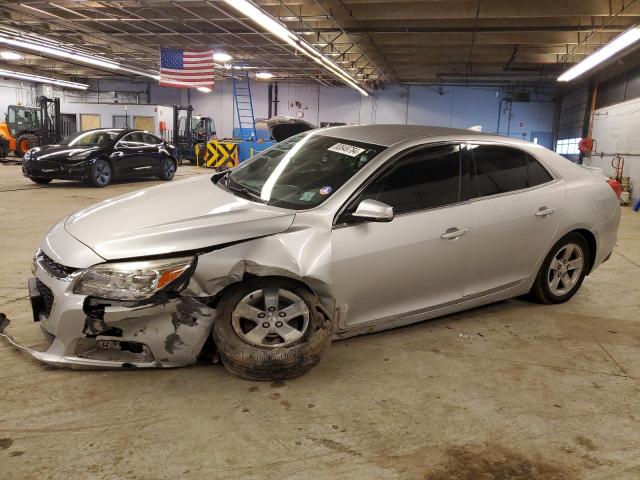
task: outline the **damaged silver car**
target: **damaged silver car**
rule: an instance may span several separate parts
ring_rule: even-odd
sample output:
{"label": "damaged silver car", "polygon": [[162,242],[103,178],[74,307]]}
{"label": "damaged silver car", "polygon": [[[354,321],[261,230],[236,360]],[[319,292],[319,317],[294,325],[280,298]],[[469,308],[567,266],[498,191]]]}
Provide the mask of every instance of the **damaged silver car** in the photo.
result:
{"label": "damaged silver car", "polygon": [[41,352],[18,345],[5,331],[9,320],[0,315],[0,335],[35,358],[52,365],[79,368],[179,367],[193,364],[204,351],[212,350],[230,371],[249,379],[278,379],[294,377],[311,369],[334,339],[400,326],[525,294],[543,303],[563,303],[577,292],[585,276],[612,254],[620,215],[616,197],[599,172],[576,165],[540,146],[512,139],[463,130],[395,125],[329,127],[302,133],[269,148],[233,170],[136,191],[78,211],[58,223],[46,236],[34,258],[34,277],[28,283],[34,319],[51,338],[49,350]]}

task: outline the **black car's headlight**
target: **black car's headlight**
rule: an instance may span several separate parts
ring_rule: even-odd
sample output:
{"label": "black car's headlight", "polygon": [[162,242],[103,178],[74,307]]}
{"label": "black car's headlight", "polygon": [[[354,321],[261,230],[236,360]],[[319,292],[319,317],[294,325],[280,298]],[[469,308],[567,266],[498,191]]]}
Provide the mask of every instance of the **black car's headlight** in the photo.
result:
{"label": "black car's headlight", "polygon": [[95,153],[92,149],[87,151],[82,152],[72,155],[70,158],[74,160],[85,160]]}
{"label": "black car's headlight", "polygon": [[35,154],[36,148],[31,148],[33,149],[30,149],[24,154],[23,159],[26,160],[30,160],[31,157],[34,152]]}
{"label": "black car's headlight", "polygon": [[178,281],[183,275],[187,275],[193,265],[194,257],[154,260],[126,262],[118,262],[99,264],[86,269],[81,275],[74,287],[74,293],[92,296],[106,299],[128,301],[138,301],[148,299],[158,292],[173,285],[184,284]]}

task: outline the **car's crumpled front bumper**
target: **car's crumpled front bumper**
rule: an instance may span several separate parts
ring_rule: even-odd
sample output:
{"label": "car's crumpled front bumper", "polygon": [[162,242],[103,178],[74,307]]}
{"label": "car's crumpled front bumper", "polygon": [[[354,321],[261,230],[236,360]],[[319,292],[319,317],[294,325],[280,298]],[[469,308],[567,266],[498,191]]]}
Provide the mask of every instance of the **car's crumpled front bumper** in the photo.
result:
{"label": "car's crumpled front bumper", "polygon": [[102,260],[92,251],[69,235],[58,224],[50,233],[41,248],[48,258],[46,262],[36,262],[34,279],[30,280],[29,288],[34,318],[52,341],[46,352],[26,347],[15,341],[7,332],[9,321],[4,315],[0,315],[0,337],[34,358],[51,365],[85,369],[181,367],[195,363],[210,333],[215,316],[215,310],[189,295],[169,297],[160,297],[152,304],[137,305],[105,300],[90,299],[86,296],[74,293],[73,288],[81,269],[69,275],[62,275],[50,266],[60,259],[56,256],[57,247],[73,248],[75,260],[85,268]]}

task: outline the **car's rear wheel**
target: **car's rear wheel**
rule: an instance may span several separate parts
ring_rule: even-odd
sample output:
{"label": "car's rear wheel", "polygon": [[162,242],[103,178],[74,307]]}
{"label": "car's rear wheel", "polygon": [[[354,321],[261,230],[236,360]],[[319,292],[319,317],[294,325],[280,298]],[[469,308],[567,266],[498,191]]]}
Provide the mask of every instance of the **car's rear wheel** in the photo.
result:
{"label": "car's rear wheel", "polygon": [[161,168],[160,179],[165,181],[169,181],[173,179],[176,172],[176,162],[170,158],[166,158],[162,161]]}
{"label": "car's rear wheel", "polygon": [[306,287],[296,281],[277,277],[253,278],[230,287],[222,297],[217,307],[218,315],[215,322],[212,335],[222,362],[229,371],[241,377],[253,380],[279,380],[297,377],[305,373],[317,364],[322,353],[329,348],[333,332],[333,322],[326,310]]}
{"label": "car's rear wheel", "polygon": [[112,178],[112,172],[111,165],[107,161],[99,159],[95,161],[90,170],[88,180],[92,186],[101,188],[107,186],[111,182]]}
{"label": "car's rear wheel", "polygon": [[29,179],[37,184],[47,184],[51,182],[52,180],[51,178],[33,177],[29,177]]}
{"label": "car's rear wheel", "polygon": [[531,291],[531,295],[537,302],[549,304],[566,302],[578,291],[590,266],[590,253],[588,244],[582,235],[576,232],[572,232],[563,237],[554,245],[545,259],[539,271]]}

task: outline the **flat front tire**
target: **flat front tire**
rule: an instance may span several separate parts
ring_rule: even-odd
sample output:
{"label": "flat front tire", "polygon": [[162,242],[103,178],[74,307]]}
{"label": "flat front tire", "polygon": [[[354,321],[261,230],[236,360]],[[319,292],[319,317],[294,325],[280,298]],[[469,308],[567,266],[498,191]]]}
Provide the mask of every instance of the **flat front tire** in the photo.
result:
{"label": "flat front tire", "polygon": [[230,287],[224,294],[217,307],[218,315],[212,331],[213,338],[222,362],[229,371],[243,378],[254,380],[280,380],[298,377],[317,365],[322,353],[329,348],[333,333],[333,322],[330,315],[314,295],[303,285],[295,281],[278,277],[250,278]]}
{"label": "flat front tire", "polygon": [[590,253],[588,243],[580,233],[572,232],[560,239],[551,249],[542,264],[531,290],[530,295],[537,302],[547,304],[553,304],[566,302],[577,293],[590,267]]}

